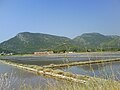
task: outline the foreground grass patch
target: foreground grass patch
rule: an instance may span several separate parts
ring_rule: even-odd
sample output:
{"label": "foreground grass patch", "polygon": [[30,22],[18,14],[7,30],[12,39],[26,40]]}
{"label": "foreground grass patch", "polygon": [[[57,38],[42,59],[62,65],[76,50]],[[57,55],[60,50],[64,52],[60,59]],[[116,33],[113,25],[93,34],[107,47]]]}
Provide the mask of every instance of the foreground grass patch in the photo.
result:
{"label": "foreground grass patch", "polygon": [[[120,83],[111,79],[112,78],[108,78],[108,80],[97,78],[86,76],[73,74],[69,72],[65,72],[61,70],[57,69],[48,68],[42,67],[35,65],[27,65],[14,63],[10,62],[6,62],[7,64],[15,66],[21,68],[26,69],[31,71],[31,70],[36,72],[39,73],[52,76],[53,77],[58,77],[60,79],[64,79],[66,80],[61,83],[61,80],[60,83],[58,82],[49,83],[49,82],[44,86],[46,87],[41,87],[40,85],[37,87],[33,87],[29,85],[23,84],[20,86],[19,90],[120,90]],[[0,79],[1,81],[0,82],[2,83],[0,87],[2,88],[5,87],[7,88],[2,90],[6,90],[10,90],[9,89],[11,85],[10,86],[10,81],[6,81],[8,77],[6,75],[2,75],[1,79]],[[75,82],[76,81],[78,82]],[[81,82],[83,83],[80,83]]]}

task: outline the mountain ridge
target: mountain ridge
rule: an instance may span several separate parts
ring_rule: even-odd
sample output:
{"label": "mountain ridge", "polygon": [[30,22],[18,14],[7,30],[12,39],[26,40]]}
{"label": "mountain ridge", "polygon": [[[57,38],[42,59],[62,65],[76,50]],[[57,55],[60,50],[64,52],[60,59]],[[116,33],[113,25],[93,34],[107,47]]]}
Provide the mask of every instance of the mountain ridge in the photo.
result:
{"label": "mountain ridge", "polygon": [[120,36],[114,35],[105,35],[98,33],[85,33],[72,39],[71,39],[67,37],[54,35],[39,33],[22,32],[20,33],[19,33],[15,36],[12,38],[1,43],[0,44],[0,48],[4,50],[8,50],[13,51],[19,53],[31,53],[39,51],[49,51],[60,52],[71,51],[75,52],[88,51],[98,51],[102,48],[103,51],[115,50],[119,50],[120,42]]}
{"label": "mountain ridge", "polygon": [[0,48],[6,49],[9,50],[17,51],[19,53],[29,53],[37,51],[41,51],[45,49],[50,50],[51,50],[57,46],[59,46],[63,44],[63,43],[67,43],[69,46],[69,43],[72,45],[71,39],[70,39],[66,37],[57,36],[53,35],[38,33],[22,32],[23,33],[19,33],[14,37],[4,42],[0,43]]}

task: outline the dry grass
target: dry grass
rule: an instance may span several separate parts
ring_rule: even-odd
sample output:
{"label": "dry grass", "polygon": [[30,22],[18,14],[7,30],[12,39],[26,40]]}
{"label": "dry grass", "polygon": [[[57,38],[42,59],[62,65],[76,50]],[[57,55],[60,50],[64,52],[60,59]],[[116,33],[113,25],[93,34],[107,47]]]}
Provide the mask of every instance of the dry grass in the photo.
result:
{"label": "dry grass", "polygon": [[120,84],[116,84],[116,82],[111,81],[107,81],[104,83],[97,83],[99,82],[88,84],[82,84],[70,82],[63,82],[61,83],[55,82],[51,84],[51,83],[46,84],[46,86],[41,88],[42,87],[33,88],[30,86],[25,86],[20,89],[23,90],[120,90]]}
{"label": "dry grass", "polygon": [[[13,82],[16,82],[16,79],[11,76],[13,75],[9,75],[8,77],[7,73],[3,74],[0,74],[0,90],[120,90],[120,83],[117,82],[113,80],[109,80],[103,81],[103,79],[92,79],[88,82],[83,84],[79,83],[72,82],[66,81],[60,81],[60,82],[55,80],[54,82],[49,82],[49,80],[47,84],[46,82],[46,84],[43,88],[40,84],[38,87],[33,87],[29,85],[24,84],[26,83],[21,83],[21,84],[17,89],[14,87],[12,87]],[[86,78],[88,78],[87,75]],[[11,81],[12,78],[12,83]]]}
{"label": "dry grass", "polygon": [[0,90],[9,90],[9,89],[11,85],[10,81],[8,81],[7,74],[7,73],[3,74],[0,74]]}
{"label": "dry grass", "polygon": [[[21,84],[18,90],[120,90],[120,82],[115,81],[114,82],[113,77],[108,77],[108,80],[98,79],[100,78],[96,79],[92,78],[90,80],[88,76],[84,76],[74,75],[73,74],[68,72],[64,72],[60,70],[54,70],[50,68],[45,68],[32,65],[26,65],[20,64],[20,66],[24,66],[36,69],[39,71],[39,70],[43,70],[45,72],[52,72],[56,74],[64,75],[69,77],[73,77],[77,78],[81,80],[85,80],[89,81],[86,83],[80,84],[82,83],[78,83],[65,81],[61,83],[62,82],[56,82],[58,81],[52,82],[54,83],[49,82],[44,86],[46,87],[41,87],[41,85],[40,85],[37,87],[32,87],[32,86],[21,83]],[[15,79],[11,78],[13,77],[10,75],[8,78],[7,74],[0,74],[0,90],[15,90],[15,88],[10,86],[12,86],[11,80],[12,79],[13,79],[12,82],[13,80],[15,83]],[[112,75],[114,75],[114,71],[113,73],[112,68],[111,66],[111,71]],[[105,75],[107,74],[103,74],[103,76]],[[106,72],[105,70],[104,72]],[[94,73],[94,70],[93,71]]]}

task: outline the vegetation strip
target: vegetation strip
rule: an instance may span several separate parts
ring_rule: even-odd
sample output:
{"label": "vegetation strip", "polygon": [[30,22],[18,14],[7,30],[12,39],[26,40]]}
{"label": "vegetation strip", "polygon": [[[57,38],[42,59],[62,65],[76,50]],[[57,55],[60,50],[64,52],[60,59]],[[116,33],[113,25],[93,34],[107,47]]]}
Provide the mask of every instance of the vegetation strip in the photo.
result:
{"label": "vegetation strip", "polygon": [[53,68],[66,67],[70,66],[83,65],[89,64],[102,63],[109,62],[120,61],[120,58],[115,58],[117,59],[113,59],[101,60],[91,61],[79,62],[75,62],[64,64],[56,64],[58,65],[52,64],[44,66],[46,68]]}
{"label": "vegetation strip", "polygon": [[31,71],[36,72],[36,73],[48,76],[50,76],[62,79],[66,80],[71,81],[82,83],[86,83],[88,79],[89,81],[90,77],[86,76],[78,75],[73,74],[69,72],[65,72],[61,70],[55,70],[50,68],[46,68],[39,66],[35,65],[31,65],[19,64],[8,61],[4,61],[6,60],[2,61],[4,60],[0,60],[0,62],[10,65],[20,68]]}
{"label": "vegetation strip", "polygon": [[[108,87],[105,85],[113,85],[113,88],[119,88],[120,84],[119,82],[112,80],[111,79],[107,80],[99,78],[86,76],[81,75],[73,74],[69,72],[63,72],[62,70],[47,68],[35,65],[31,65],[19,64],[8,61],[2,60],[0,60],[0,62],[10,65],[20,68],[30,71],[37,73],[42,75],[49,76],[60,79],[69,81],[78,83],[80,85],[85,85],[85,86],[90,88],[91,87],[97,87],[95,88],[100,87]],[[116,89],[112,89],[115,90],[116,90]],[[117,89],[118,90],[120,89]]]}

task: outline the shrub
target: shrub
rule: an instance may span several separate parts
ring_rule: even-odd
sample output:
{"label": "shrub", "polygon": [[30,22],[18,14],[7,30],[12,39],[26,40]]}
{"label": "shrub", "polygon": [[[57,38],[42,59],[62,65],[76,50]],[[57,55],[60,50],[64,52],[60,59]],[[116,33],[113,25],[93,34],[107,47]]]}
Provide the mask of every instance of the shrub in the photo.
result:
{"label": "shrub", "polygon": [[91,77],[85,76],[77,75],[76,78],[82,80],[87,80]]}
{"label": "shrub", "polygon": [[68,72],[64,72],[64,75],[70,77],[74,76],[73,75],[72,73]]}
{"label": "shrub", "polygon": [[47,68],[42,70],[45,72],[52,72],[53,70],[49,68]]}
{"label": "shrub", "polygon": [[59,69],[52,71],[56,74],[61,74],[65,73],[61,70],[57,70]]}
{"label": "shrub", "polygon": [[37,67],[36,69],[39,71],[43,70],[45,68],[41,67]]}

